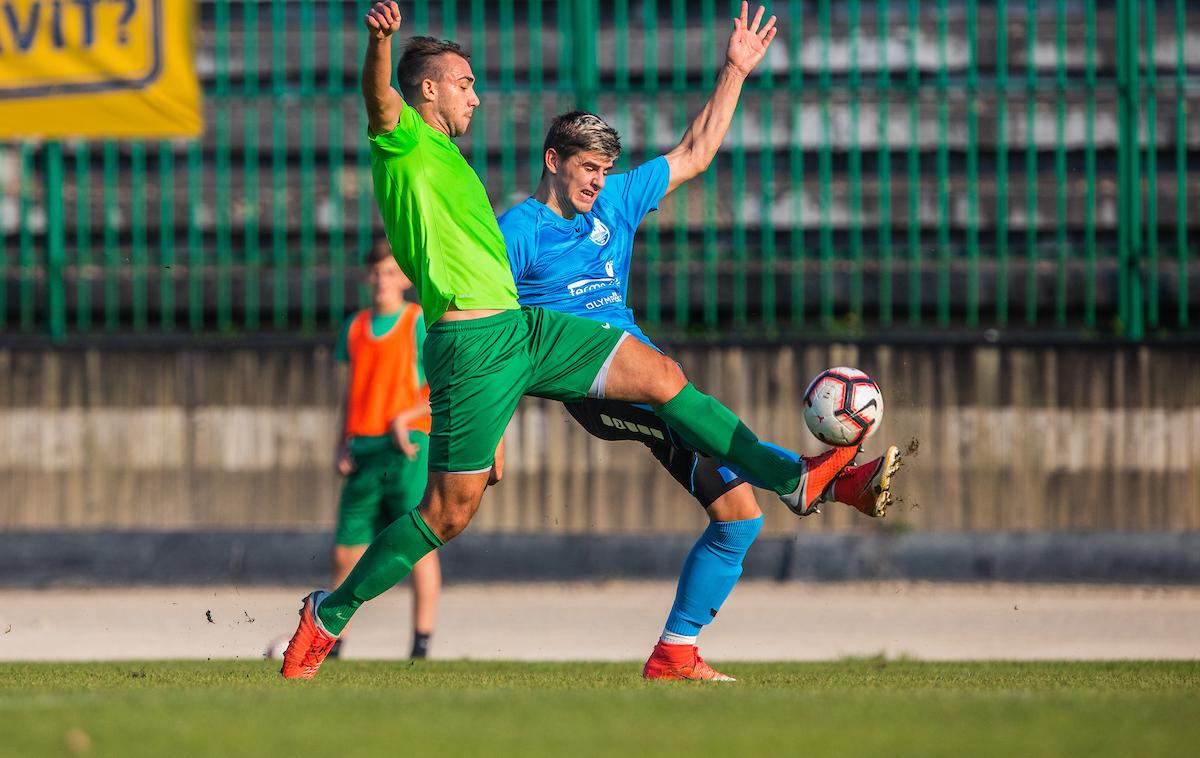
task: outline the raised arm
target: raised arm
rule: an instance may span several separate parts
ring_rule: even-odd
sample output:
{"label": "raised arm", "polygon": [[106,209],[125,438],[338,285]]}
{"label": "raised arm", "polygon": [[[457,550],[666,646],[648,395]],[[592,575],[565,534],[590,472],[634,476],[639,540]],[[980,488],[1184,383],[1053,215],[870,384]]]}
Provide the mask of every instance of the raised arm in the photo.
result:
{"label": "raised arm", "polygon": [[374,134],[382,134],[392,131],[397,124],[403,105],[400,93],[391,86],[392,73],[391,46],[392,35],[400,29],[401,15],[396,2],[376,2],[363,19],[369,34],[362,74],[361,83],[370,131]]}
{"label": "raised arm", "polygon": [[765,9],[760,5],[752,22],[748,20],[748,2],[742,2],[740,18],[734,18],[734,27],[729,40],[725,62],[718,75],[714,91],[685,133],[680,143],[666,155],[670,171],[667,194],[703,172],[708,168],[727,132],[738,103],[744,81],[762,59],[777,32],[774,14],[759,28]]}

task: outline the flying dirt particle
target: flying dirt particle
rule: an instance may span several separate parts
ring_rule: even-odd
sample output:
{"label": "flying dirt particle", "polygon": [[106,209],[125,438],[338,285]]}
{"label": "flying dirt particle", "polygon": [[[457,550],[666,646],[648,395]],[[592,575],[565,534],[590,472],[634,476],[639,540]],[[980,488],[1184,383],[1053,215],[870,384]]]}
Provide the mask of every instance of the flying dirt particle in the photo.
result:
{"label": "flying dirt particle", "polygon": [[1019,611],[1019,607],[1016,605],[1014,605],[1014,611]]}
{"label": "flying dirt particle", "polygon": [[209,623],[213,623],[215,624],[211,610],[206,610],[206,618]]}
{"label": "flying dirt particle", "polygon": [[12,629],[12,625],[10,623],[5,629],[3,633],[7,634],[11,633]]}
{"label": "flying dirt particle", "polygon": [[920,444],[918,438],[914,436],[908,443],[905,454],[906,456],[915,457],[918,453]]}
{"label": "flying dirt particle", "polygon": [[248,613],[244,608],[243,613],[246,619],[247,623],[253,623],[255,622],[255,618],[251,617],[249,617]]}

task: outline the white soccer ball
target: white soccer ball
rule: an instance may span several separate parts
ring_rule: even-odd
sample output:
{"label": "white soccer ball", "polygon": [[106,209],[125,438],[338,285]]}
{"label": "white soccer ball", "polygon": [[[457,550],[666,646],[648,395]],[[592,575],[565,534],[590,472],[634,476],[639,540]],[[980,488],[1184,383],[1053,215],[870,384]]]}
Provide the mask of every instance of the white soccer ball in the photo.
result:
{"label": "white soccer ball", "polygon": [[865,372],[849,367],[835,367],[823,371],[812,380],[803,396],[805,422],[812,434],[824,443],[835,446],[851,446],[860,444],[873,434],[882,420],[884,406],[881,392],[876,384]]}

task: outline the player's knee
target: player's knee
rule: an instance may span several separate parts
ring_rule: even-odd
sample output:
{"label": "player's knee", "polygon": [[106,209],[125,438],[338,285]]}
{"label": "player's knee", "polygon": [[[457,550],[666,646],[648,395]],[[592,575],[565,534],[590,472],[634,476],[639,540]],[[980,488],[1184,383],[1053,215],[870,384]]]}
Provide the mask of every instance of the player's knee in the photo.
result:
{"label": "player's knee", "polygon": [[444,542],[452,539],[465,530],[473,516],[475,508],[473,504],[464,499],[451,500],[443,498],[429,502],[422,510],[422,516],[428,525]]}
{"label": "player's knee", "polygon": [[661,363],[649,390],[652,396],[651,401],[654,405],[662,405],[675,397],[686,385],[688,380],[678,364],[662,355]]}
{"label": "player's knee", "polygon": [[747,484],[741,484],[723,495],[716,500],[706,509],[711,521],[725,522],[749,520],[758,518],[763,515],[754,497],[752,488]]}

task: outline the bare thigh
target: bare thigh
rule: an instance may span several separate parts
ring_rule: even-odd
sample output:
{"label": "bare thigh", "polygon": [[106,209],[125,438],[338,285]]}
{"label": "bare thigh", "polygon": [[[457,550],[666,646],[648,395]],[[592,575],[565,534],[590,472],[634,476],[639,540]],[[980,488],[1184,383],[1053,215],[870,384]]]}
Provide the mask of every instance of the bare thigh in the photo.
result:
{"label": "bare thigh", "polygon": [[677,364],[671,359],[637,339],[632,337],[624,340],[618,348],[606,380],[604,395],[608,399],[655,405],[662,405],[679,393],[687,383],[687,379]]}

